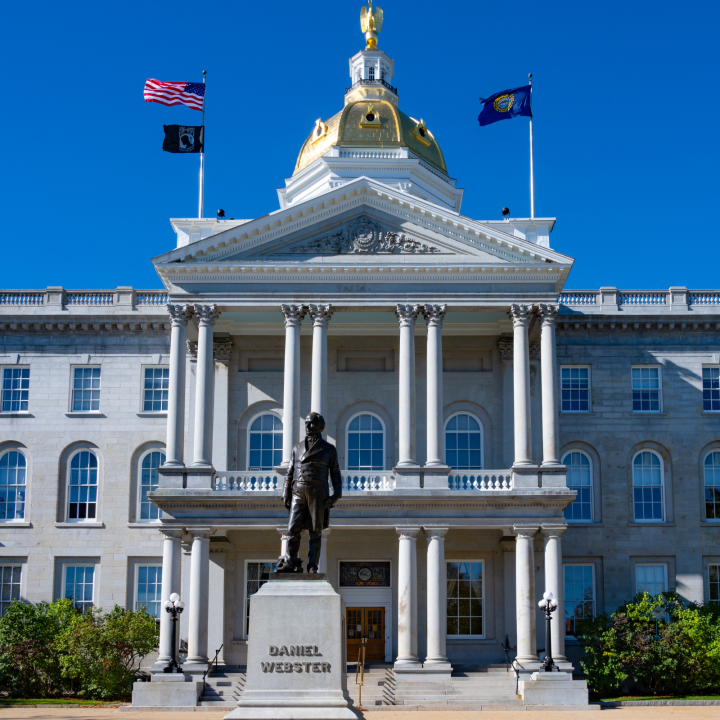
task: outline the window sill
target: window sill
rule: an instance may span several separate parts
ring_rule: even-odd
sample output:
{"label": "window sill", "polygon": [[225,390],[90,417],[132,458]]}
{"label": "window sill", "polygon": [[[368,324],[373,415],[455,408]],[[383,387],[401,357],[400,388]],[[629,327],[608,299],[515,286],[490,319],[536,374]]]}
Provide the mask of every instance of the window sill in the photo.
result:
{"label": "window sill", "polygon": [[138,417],[147,418],[167,418],[167,411],[161,412],[138,412],[137,415]]}
{"label": "window sill", "polygon": [[676,522],[667,522],[652,521],[650,522],[629,522],[627,527],[676,527]]}
{"label": "window sill", "polygon": [[13,412],[0,412],[0,418],[4,417],[23,418],[32,418],[36,417],[28,411],[17,411]]}
{"label": "window sill", "polygon": [[148,522],[128,522],[127,525],[128,528],[139,529],[156,529],[163,526],[160,521],[150,521]]}
{"label": "window sill", "polygon": [[65,415],[72,418],[104,418],[107,416],[105,414],[99,411],[91,411],[87,412],[66,412]]}
{"label": "window sill", "polygon": [[104,522],[98,522],[92,521],[90,522],[55,522],[55,527],[58,528],[104,528]]}
{"label": "window sill", "polygon": [[14,521],[4,521],[0,522],[0,526],[3,530],[7,529],[16,528],[32,528],[32,523],[28,521]]}
{"label": "window sill", "polygon": [[575,412],[571,411],[559,411],[558,415],[567,416],[593,416],[597,413],[588,411],[587,412],[583,411],[579,411]]}
{"label": "window sill", "polygon": [[569,530],[571,528],[591,528],[604,527],[604,522],[574,522],[565,520]]}
{"label": "window sill", "polygon": [[498,643],[497,639],[487,639],[479,637],[475,638],[470,638],[466,637],[460,638],[455,638],[447,637],[446,641],[448,645],[449,644],[480,644],[489,645]]}
{"label": "window sill", "polygon": [[632,417],[667,417],[669,413],[663,412],[631,412],[627,413]]}
{"label": "window sill", "polygon": [[706,411],[704,410],[700,413],[704,415],[716,416],[720,416],[720,411]]}

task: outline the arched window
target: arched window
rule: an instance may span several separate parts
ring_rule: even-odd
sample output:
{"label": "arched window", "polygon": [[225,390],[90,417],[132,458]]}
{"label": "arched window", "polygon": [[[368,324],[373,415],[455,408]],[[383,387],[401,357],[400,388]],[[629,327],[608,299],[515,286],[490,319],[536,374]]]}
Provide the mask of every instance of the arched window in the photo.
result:
{"label": "arched window", "polygon": [[270,413],[260,415],[254,419],[249,428],[248,434],[249,438],[248,443],[249,448],[247,466],[247,470],[271,470],[282,462],[282,447],[283,423],[277,415]]}
{"label": "arched window", "polygon": [[26,467],[26,457],[18,450],[9,450],[0,457],[0,522],[23,520],[25,515]]}
{"label": "arched window", "polygon": [[642,451],[636,455],[633,461],[633,488],[634,518],[636,522],[664,522],[664,499],[663,486],[664,482],[663,461],[657,453],[650,451]]}
{"label": "arched window", "polygon": [[355,416],[348,424],[347,435],[347,470],[384,470],[385,447],[384,438],[385,433],[382,421],[375,415],[368,413],[364,413]]}
{"label": "arched window", "polygon": [[83,450],[74,454],[71,459],[68,483],[68,521],[94,520],[96,518],[97,498],[98,463],[96,455],[91,451]]}
{"label": "arched window", "polygon": [[151,502],[147,497],[148,493],[156,489],[159,484],[159,479],[158,468],[164,464],[166,457],[164,452],[160,450],[153,450],[145,455],[142,460],[140,471],[139,496],[139,507],[138,518],[140,522],[147,522],[157,520],[161,517],[161,512],[158,507]]}
{"label": "arched window", "polygon": [[708,454],[704,462],[705,505],[706,509],[706,519],[720,520],[720,452],[715,451]]}
{"label": "arched window", "polygon": [[454,469],[479,469],[483,468],[482,459],[482,426],[479,420],[473,415],[466,413],[457,413],[447,420],[445,428],[445,463]]}
{"label": "arched window", "polygon": [[566,453],[561,462],[568,467],[567,480],[567,486],[577,490],[576,499],[564,510],[565,520],[573,522],[592,522],[593,518],[592,464],[590,458],[583,452],[575,450]]}

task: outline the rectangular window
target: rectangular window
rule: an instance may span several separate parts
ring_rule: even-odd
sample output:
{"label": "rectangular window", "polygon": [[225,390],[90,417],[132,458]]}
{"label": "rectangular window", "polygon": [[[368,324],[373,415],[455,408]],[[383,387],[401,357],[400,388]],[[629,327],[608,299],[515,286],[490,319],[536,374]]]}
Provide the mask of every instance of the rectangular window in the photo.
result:
{"label": "rectangular window", "polygon": [[638,413],[643,412],[661,412],[662,405],[661,402],[660,367],[632,367],[632,412]]}
{"label": "rectangular window", "polygon": [[144,368],[143,407],[143,412],[166,412],[168,405],[169,368],[155,368]]}
{"label": "rectangular window", "polygon": [[94,566],[68,566],[63,567],[65,572],[63,597],[73,600],[75,607],[82,611],[86,611],[93,606]]}
{"label": "rectangular window", "polygon": [[578,622],[587,619],[593,619],[595,615],[594,567],[591,563],[586,565],[564,565],[564,615],[566,636],[576,636]]}
{"label": "rectangular window", "polygon": [[705,367],[702,369],[703,377],[703,410],[706,412],[720,412],[720,367]]}
{"label": "rectangular window", "polygon": [[14,367],[14,368],[3,368],[2,397],[2,412],[24,412],[28,411],[29,380],[29,368]]}
{"label": "rectangular window", "polygon": [[709,582],[709,603],[720,604],[720,564],[708,564]]}
{"label": "rectangular window", "polygon": [[277,563],[273,561],[253,561],[247,563],[246,580],[246,637],[249,633],[250,611],[250,597],[256,593],[269,579],[269,574],[277,569]]}
{"label": "rectangular window", "polygon": [[21,565],[0,565],[0,617],[4,614],[7,608],[12,604],[13,600],[20,600]]}
{"label": "rectangular window", "polygon": [[590,412],[590,368],[586,367],[561,367],[561,412]]}
{"label": "rectangular window", "polygon": [[148,613],[157,619],[160,619],[161,602],[162,566],[148,565],[141,565],[137,567],[137,577],[135,610],[145,607]]}
{"label": "rectangular window", "polygon": [[663,563],[661,564],[656,563],[652,564],[636,564],[635,568],[636,572],[636,593],[646,592],[653,597],[667,591],[667,565]]}
{"label": "rectangular window", "polygon": [[72,412],[86,412],[99,411],[100,387],[101,368],[97,367],[83,367],[81,368],[74,368],[72,396]]}
{"label": "rectangular window", "polygon": [[447,562],[447,637],[480,637],[484,635],[483,616],[483,564],[480,560],[476,562]]}

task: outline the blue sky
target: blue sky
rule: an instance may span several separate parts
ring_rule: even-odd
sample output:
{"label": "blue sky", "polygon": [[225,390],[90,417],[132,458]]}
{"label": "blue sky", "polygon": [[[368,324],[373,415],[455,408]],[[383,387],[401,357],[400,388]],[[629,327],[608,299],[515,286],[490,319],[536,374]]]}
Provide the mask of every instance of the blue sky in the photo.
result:
{"label": "blue sky", "polygon": [[[170,108],[142,101],[145,78],[197,81],[208,70],[206,145],[206,216],[222,206],[229,217],[254,218],[278,208],[276,190],[292,172],[299,148],[319,115],[325,120],[341,109],[348,78],[348,58],[362,48],[358,0],[335,0],[329,3],[156,2],[41,2],[3,5],[4,33],[0,56],[5,71],[6,137],[0,192],[6,262],[0,268],[0,288],[31,288],[63,284],[66,288],[160,287],[149,258],[174,247],[175,237],[167,218],[193,216],[197,209],[198,158],[161,152],[163,123],[200,124],[200,113],[181,107]],[[567,288],[665,288],[677,284],[699,289],[719,287],[718,248],[718,81],[720,2],[714,1],[536,2],[510,0],[500,3],[379,0],[386,16],[379,46],[394,59],[401,109],[424,120],[441,144],[450,173],[466,191],[462,213],[476,219],[498,219],[504,205],[516,216],[528,216],[528,129],[525,117],[478,128],[479,97],[526,83],[528,71],[534,74],[536,214],[559,218],[551,238],[554,249],[577,258]]]}

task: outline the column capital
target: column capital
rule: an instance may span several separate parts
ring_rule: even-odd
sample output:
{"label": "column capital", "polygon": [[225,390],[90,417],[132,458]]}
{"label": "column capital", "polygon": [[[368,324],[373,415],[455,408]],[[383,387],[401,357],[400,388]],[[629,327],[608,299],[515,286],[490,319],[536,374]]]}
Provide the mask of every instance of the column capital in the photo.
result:
{"label": "column capital", "polygon": [[429,539],[434,538],[443,538],[449,530],[449,527],[432,527],[424,526],[424,530],[427,538]]}
{"label": "column capital", "polygon": [[397,304],[396,309],[396,315],[399,321],[400,327],[414,327],[418,315],[420,311],[420,306],[417,304]]}
{"label": "column capital", "polygon": [[191,362],[197,362],[197,355],[198,345],[197,341],[186,340],[187,352]]}
{"label": "column capital", "polygon": [[181,540],[184,533],[182,529],[169,529],[161,528],[160,531],[163,536],[168,539],[172,539]]}
{"label": "column capital", "polygon": [[513,359],[513,338],[500,338],[497,343],[500,355],[501,360],[504,361],[511,362]]}
{"label": "column capital", "polygon": [[421,528],[418,526],[414,527],[410,526],[408,527],[395,527],[396,531],[400,539],[407,539],[416,540]]}
{"label": "column capital", "polygon": [[543,523],[541,527],[541,532],[545,538],[560,537],[568,528],[568,524],[560,524],[556,525]]}
{"label": "column capital", "polygon": [[535,535],[539,529],[540,525],[514,525],[512,530],[514,535],[518,538],[528,538],[532,539]]}
{"label": "column capital", "polygon": [[553,304],[538,304],[538,314],[541,319],[541,326],[554,326],[556,321],[559,310],[559,305]]}
{"label": "column capital", "polygon": [[213,527],[196,527],[194,528],[190,527],[186,529],[193,539],[209,539],[216,531]]}
{"label": "column capital", "polygon": [[330,304],[308,304],[308,310],[313,322],[313,327],[317,326],[327,328],[334,311]]}
{"label": "column capital", "polygon": [[532,313],[532,305],[524,304],[519,304],[513,303],[510,307],[509,314],[513,322],[513,327],[527,327]]}
{"label": "column capital", "polygon": [[219,339],[214,339],[213,344],[214,358],[216,362],[226,365],[229,365],[231,355],[234,342],[229,338],[223,338]]}
{"label": "column capital", "polygon": [[306,314],[305,306],[298,304],[281,304],[281,310],[285,319],[285,327],[300,327],[303,320]]}
{"label": "column capital", "polygon": [[443,322],[446,311],[446,304],[426,304],[422,306],[422,313],[428,327],[442,327]]}
{"label": "column capital", "polygon": [[172,327],[186,327],[189,320],[193,314],[193,308],[187,304],[178,304],[166,303],[166,310],[172,321]]}
{"label": "column capital", "polygon": [[216,305],[205,305],[197,304],[193,307],[198,325],[212,327],[217,319],[221,314]]}

